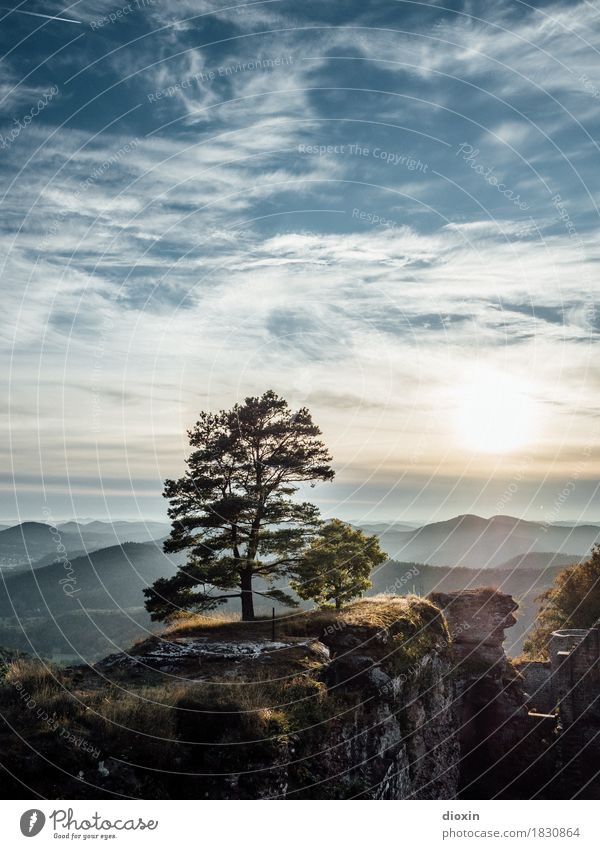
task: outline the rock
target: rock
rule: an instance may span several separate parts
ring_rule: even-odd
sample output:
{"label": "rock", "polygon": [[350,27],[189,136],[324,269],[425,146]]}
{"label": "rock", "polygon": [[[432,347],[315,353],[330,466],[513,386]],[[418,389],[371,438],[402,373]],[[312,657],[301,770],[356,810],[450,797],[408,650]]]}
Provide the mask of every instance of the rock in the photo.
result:
{"label": "rock", "polygon": [[175,673],[197,679],[201,669],[203,678],[208,678],[213,674],[218,676],[227,674],[232,668],[232,664],[282,664],[308,658],[313,662],[326,663],[329,659],[329,650],[322,644],[315,640],[270,641],[265,639],[245,640],[216,640],[201,637],[197,638],[160,639],[156,638],[146,641],[140,653],[130,654],[122,652],[111,655],[95,665],[96,669],[105,672],[114,669],[133,672],[152,671]]}
{"label": "rock", "polygon": [[[505,770],[518,772],[519,764],[504,758],[527,732],[527,710],[521,680],[503,651],[504,630],[514,623],[515,602],[510,596],[484,589],[453,593],[433,593],[429,599],[390,596],[365,600],[348,606],[323,629],[318,640],[286,638],[276,641],[197,636],[167,640],[148,639],[133,656],[121,655],[104,660],[104,669],[114,668],[129,675],[136,669],[170,669],[197,682],[200,669],[207,683],[279,682],[282,690],[246,690],[237,686],[223,690],[201,686],[178,701],[176,734],[185,774],[194,775],[193,798],[254,799],[279,798],[451,799],[477,792],[488,799],[495,791],[494,780],[505,781]],[[149,794],[162,792],[159,783],[141,791]],[[126,779],[113,775],[112,765],[106,785]]]}
{"label": "rock", "polygon": [[446,593],[434,592],[427,597],[443,610],[454,645],[454,650],[458,658],[474,662],[481,661],[485,667],[505,659],[503,644],[505,637],[505,630],[513,626],[516,621],[514,614],[518,607],[512,596],[490,589],[473,589]]}
{"label": "rock", "polygon": [[486,588],[446,593],[431,593],[429,599],[443,610],[452,638],[452,650],[455,660],[453,672],[460,725],[460,743],[463,762],[461,773],[461,788],[471,796],[489,798],[508,782],[511,771],[519,772],[518,754],[520,745],[529,732],[527,697],[523,688],[523,680],[506,656],[503,646],[505,631],[516,622],[514,612],[519,608],[512,596]]}
{"label": "rock", "polygon": [[[427,601],[390,596],[348,607],[334,623],[323,630],[319,638],[330,649],[331,661],[323,675],[332,695],[343,694],[344,702],[353,697],[357,700],[354,712],[343,712],[344,722],[333,724],[329,736],[329,747],[317,769],[325,775],[340,775],[338,797],[350,794],[372,799],[431,798],[450,799],[457,795],[460,757],[451,667],[446,651],[449,639],[441,613]],[[357,764],[350,771],[348,764]]]}
{"label": "rock", "polygon": [[346,687],[354,689],[359,689],[364,692],[366,697],[379,696],[384,698],[393,696],[394,692],[393,679],[383,671],[378,663],[374,662],[373,658],[364,655],[348,654],[331,662],[325,672],[325,681],[331,689],[338,687]]}

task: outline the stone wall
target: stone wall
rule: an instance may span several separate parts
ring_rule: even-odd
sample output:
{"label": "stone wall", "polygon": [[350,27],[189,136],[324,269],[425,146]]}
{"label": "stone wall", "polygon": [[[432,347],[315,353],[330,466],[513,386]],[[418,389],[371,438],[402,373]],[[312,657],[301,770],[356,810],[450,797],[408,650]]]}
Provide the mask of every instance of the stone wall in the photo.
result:
{"label": "stone wall", "polygon": [[549,661],[524,661],[514,664],[516,670],[523,677],[523,685],[530,710],[546,714],[550,713],[555,709],[556,699],[551,684],[551,667]]}
{"label": "stone wall", "polygon": [[600,794],[600,782],[598,766],[600,759],[600,622],[588,630],[559,630],[552,634],[550,646],[551,688],[552,700],[556,707],[558,723],[558,732],[553,743],[553,776],[544,789],[548,798],[597,798]]}
{"label": "stone wall", "polygon": [[559,714],[562,727],[566,729],[579,720],[591,725],[600,725],[600,622],[587,631],[557,631],[552,634],[550,646],[553,694],[558,704]]}

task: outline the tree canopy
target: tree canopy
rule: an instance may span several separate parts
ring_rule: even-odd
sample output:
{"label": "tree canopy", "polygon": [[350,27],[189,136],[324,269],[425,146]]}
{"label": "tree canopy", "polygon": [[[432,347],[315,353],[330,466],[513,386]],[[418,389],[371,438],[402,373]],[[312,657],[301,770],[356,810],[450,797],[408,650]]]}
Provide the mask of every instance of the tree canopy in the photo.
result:
{"label": "tree canopy", "polygon": [[536,658],[547,658],[549,643],[552,631],[559,629],[582,629],[591,628],[600,618],[600,546],[595,546],[588,560],[563,569],[556,575],[553,585],[540,594],[536,600],[540,603],[540,609],[533,627],[524,645],[525,653]]}
{"label": "tree canopy", "polygon": [[334,519],[322,526],[318,534],[300,559],[292,581],[291,586],[301,598],[313,600],[322,606],[333,604],[338,609],[344,604],[362,595],[371,585],[370,576],[374,567],[388,560],[388,555],[380,549],[377,535],[369,536],[338,519]]}
{"label": "tree canopy", "polygon": [[293,604],[293,599],[271,583],[290,572],[320,525],[319,512],[313,504],[292,500],[299,484],[330,480],[334,477],[329,453],[320,438],[321,432],[305,407],[292,414],[286,401],[270,390],[259,397],[249,397],[229,410],[201,413],[195,426],[187,432],[192,449],[184,476],[165,483],[164,495],[170,502],[169,515],[172,520],[172,531],[164,546],[165,552],[187,551],[187,561],[173,577],[159,579],[146,592],[146,606],[154,619],[165,619],[180,610],[210,610],[232,598],[241,598],[242,619],[254,618],[254,578],[258,576],[268,582],[261,594],[278,601]]}

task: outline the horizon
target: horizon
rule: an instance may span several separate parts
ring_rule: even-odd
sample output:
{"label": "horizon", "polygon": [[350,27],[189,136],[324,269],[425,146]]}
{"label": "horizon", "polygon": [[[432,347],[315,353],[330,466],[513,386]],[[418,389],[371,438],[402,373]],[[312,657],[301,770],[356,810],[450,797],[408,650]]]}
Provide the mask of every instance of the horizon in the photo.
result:
{"label": "horizon", "polygon": [[[52,522],[40,517],[36,518],[25,517],[15,518],[0,518],[0,525],[8,525],[12,527],[27,523],[34,523],[50,525],[63,525],[70,522],[79,524],[83,526],[96,522],[111,524],[119,522],[132,523],[139,523],[152,522],[170,525],[172,521],[166,515],[162,516],[128,517],[108,518],[54,517]],[[415,525],[419,527],[426,525],[450,521],[454,519],[467,518],[476,518],[488,521],[495,519],[509,519],[519,522],[536,522],[536,520],[507,514],[495,514],[488,516],[472,513],[463,514],[459,513],[436,519],[433,521],[423,521],[419,519],[388,519],[384,518],[372,519],[364,518],[360,519],[352,518],[341,519],[346,523],[354,525],[391,525],[400,524]],[[600,518],[583,521],[566,517],[555,522],[548,522],[549,525],[580,525],[584,524],[595,525],[600,525]],[[323,516],[325,520],[335,516]]]}

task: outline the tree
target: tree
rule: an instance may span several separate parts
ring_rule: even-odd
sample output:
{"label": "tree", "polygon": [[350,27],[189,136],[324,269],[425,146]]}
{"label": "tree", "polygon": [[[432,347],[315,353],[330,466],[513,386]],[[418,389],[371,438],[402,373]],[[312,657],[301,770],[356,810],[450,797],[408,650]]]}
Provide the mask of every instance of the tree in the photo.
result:
{"label": "tree", "polygon": [[321,527],[318,535],[302,556],[295,571],[291,586],[301,598],[313,600],[322,606],[334,603],[336,609],[340,609],[343,604],[363,594],[371,585],[370,576],[374,567],[386,561],[389,556],[380,549],[377,535],[369,536],[338,519],[334,519]]}
{"label": "tree", "polygon": [[563,569],[556,575],[553,585],[540,594],[536,600],[540,605],[540,609],[528,638],[524,644],[524,652],[532,657],[543,658],[548,657],[548,648],[552,631],[565,628],[584,629],[590,628],[600,619],[600,546],[595,546],[588,560]]}
{"label": "tree", "polygon": [[288,574],[320,525],[318,509],[308,502],[295,502],[292,498],[300,483],[332,480],[334,473],[329,464],[331,459],[308,410],[303,408],[292,414],[286,401],[270,390],[259,397],[249,397],[229,411],[202,412],[196,424],[188,433],[193,451],[187,461],[187,471],[181,479],[166,481],[164,494],[170,501],[169,515],[172,520],[172,531],[164,546],[165,553],[188,551],[187,563],[171,578],[161,578],[145,591],[147,608],[154,619],[166,619],[179,610],[210,610],[232,598],[241,598],[242,620],[254,619],[254,577],[259,576],[267,581],[267,588],[261,595],[286,603],[294,603],[292,598],[271,585],[272,580]]}

